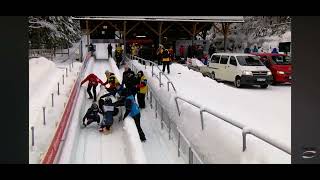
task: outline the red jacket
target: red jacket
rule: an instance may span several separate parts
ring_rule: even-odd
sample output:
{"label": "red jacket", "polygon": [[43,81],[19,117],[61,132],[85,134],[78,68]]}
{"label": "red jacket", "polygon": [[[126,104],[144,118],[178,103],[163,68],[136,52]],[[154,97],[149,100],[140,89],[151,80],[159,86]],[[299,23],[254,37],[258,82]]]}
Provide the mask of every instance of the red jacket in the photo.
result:
{"label": "red jacket", "polygon": [[184,54],[184,47],[180,47],[179,52],[181,57],[182,56],[183,58]]}
{"label": "red jacket", "polygon": [[97,85],[98,83],[103,84],[102,80],[101,80],[94,74],[89,74],[81,83],[81,85],[85,83],[87,81],[89,81],[89,84],[93,85]]}

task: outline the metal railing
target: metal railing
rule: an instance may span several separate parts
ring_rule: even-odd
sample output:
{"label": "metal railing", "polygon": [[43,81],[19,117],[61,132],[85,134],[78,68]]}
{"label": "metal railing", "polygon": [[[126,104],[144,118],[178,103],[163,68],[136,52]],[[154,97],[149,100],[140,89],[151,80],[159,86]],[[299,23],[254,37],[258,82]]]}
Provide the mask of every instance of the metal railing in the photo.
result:
{"label": "metal railing", "polygon": [[29,58],[33,58],[43,56],[52,60],[53,60],[53,56],[54,58],[55,53],[54,49],[29,49]]}
{"label": "metal railing", "polygon": [[[202,106],[199,104],[190,100],[188,100],[176,94],[175,98],[176,105],[179,116],[181,115],[179,104],[177,100],[179,99],[198,108],[199,108],[201,125],[201,129],[204,130],[204,124],[203,113],[205,112],[216,117],[229,124],[242,130],[242,149],[243,153],[246,150],[247,146],[247,139],[246,141],[247,134],[250,134],[257,138],[282,151],[290,155],[291,155],[291,148],[278,142],[271,138],[266,136],[255,130],[245,126],[233,120],[232,119],[212,110]],[[145,62],[145,70],[147,65],[146,61],[147,62],[152,66],[152,75],[155,75],[154,71],[153,66],[156,66],[159,70],[159,77],[155,76],[158,78],[161,88],[162,83],[161,80],[161,76],[162,72],[158,66],[157,65],[157,64],[151,61],[147,60],[134,56],[130,56],[130,58],[126,57],[129,59],[140,60]],[[175,93],[176,93],[176,90],[173,84],[167,76],[164,76],[167,78],[168,82],[168,92],[169,90],[169,81],[173,88]],[[136,71],[139,69],[132,64],[134,63],[130,63],[132,67]],[[152,97],[150,101],[152,102]]]}
{"label": "metal railing", "polygon": [[[145,70],[147,66],[147,64],[148,62],[150,67],[151,66],[152,77],[156,76],[155,77],[159,80],[159,86],[161,87],[163,85],[162,80],[162,76],[164,76],[167,80],[167,87],[168,91],[170,91],[170,87],[169,84],[171,84],[172,89],[173,87],[174,92],[176,92],[176,89],[174,85],[170,79],[169,79],[167,75],[163,73],[156,63],[153,62],[149,60],[146,60],[142,58],[136,56],[130,55],[129,56],[130,58],[126,57],[129,59],[132,59],[140,61],[143,61],[145,66]],[[159,74],[157,77],[157,75],[154,71],[154,67],[155,67],[159,70]],[[134,67],[132,63],[131,66],[132,64],[132,69],[136,70],[137,68]]]}
{"label": "metal railing", "polygon": [[175,100],[179,116],[181,115],[180,109],[178,103],[178,99],[179,99],[200,109],[200,113],[201,127],[203,131],[204,129],[204,124],[203,113],[205,112],[214,116],[222,120],[223,121],[228,123],[235,127],[236,127],[242,130],[242,134],[243,140],[242,142],[243,146],[243,153],[246,149],[246,134],[250,134],[263,141],[285,152],[290,155],[291,155],[291,148],[279,143],[276,141],[259,133],[259,132],[249,128],[233,120],[232,119],[212,110],[205,108],[198,104],[184,98],[177,95],[175,98]]}
{"label": "metal railing", "polygon": [[[147,95],[148,99],[150,103],[150,107],[155,110],[155,115],[156,119],[160,118],[160,126],[163,131],[165,127],[168,133],[168,139],[173,141],[177,147],[177,156],[182,158],[190,164],[195,164],[193,163],[198,162],[200,164],[204,164],[203,160],[200,157],[197,151],[194,149],[189,141],[179,128],[177,126],[175,122],[169,117],[165,107],[157,97],[157,96],[152,95],[155,93],[151,86],[150,88],[149,86],[149,91]],[[154,102],[155,106],[152,106]],[[183,157],[181,153],[183,153]]]}

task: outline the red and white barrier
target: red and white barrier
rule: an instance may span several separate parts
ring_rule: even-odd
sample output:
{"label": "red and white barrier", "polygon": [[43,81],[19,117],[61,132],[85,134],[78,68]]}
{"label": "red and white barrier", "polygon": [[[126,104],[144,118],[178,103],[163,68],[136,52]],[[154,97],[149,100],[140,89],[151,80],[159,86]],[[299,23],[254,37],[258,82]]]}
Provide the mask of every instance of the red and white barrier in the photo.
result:
{"label": "red and white barrier", "polygon": [[64,136],[68,127],[70,123],[71,115],[72,115],[74,110],[75,100],[78,97],[80,88],[80,84],[82,76],[87,67],[88,62],[90,58],[90,53],[88,53],[85,58],[79,75],[73,87],[70,95],[65,109],[62,117],[57,128],[51,143],[44,157],[41,162],[41,164],[53,164],[56,160],[57,155],[61,148],[61,144],[64,140]]}

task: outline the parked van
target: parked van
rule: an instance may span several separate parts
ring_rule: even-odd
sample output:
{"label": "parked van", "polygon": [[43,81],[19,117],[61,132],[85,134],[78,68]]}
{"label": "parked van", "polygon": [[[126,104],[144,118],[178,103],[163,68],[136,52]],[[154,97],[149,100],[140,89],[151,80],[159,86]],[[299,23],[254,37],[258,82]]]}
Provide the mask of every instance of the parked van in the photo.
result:
{"label": "parked van", "polygon": [[272,73],[273,77],[273,84],[282,83],[291,83],[292,77],[292,68],[291,61],[290,57],[285,54],[267,53],[251,53],[258,56],[259,56],[261,61],[265,64],[267,68],[269,68]]}
{"label": "parked van", "polygon": [[214,53],[211,57],[209,64],[206,66],[200,67],[200,72],[205,76],[211,77],[213,79],[223,81],[227,81],[234,82],[235,87],[239,88],[243,85],[260,85],[261,88],[267,88],[272,81],[272,74],[270,70],[259,60],[259,57],[251,54],[239,53]]}

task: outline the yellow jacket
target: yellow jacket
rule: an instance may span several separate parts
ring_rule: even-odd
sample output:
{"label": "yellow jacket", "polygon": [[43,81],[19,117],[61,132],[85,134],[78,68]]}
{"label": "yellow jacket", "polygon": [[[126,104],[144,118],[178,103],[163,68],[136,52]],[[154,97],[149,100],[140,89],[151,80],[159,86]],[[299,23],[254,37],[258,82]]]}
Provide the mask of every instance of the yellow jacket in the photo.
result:
{"label": "yellow jacket", "polygon": [[[166,58],[162,58],[162,62],[163,61],[167,62],[170,61],[170,57]],[[163,51],[165,50],[161,49],[160,52],[160,54],[163,54]]]}
{"label": "yellow jacket", "polygon": [[[138,92],[138,93],[145,94],[146,94],[148,90],[147,81],[147,80],[144,75],[141,77],[140,84],[139,83],[140,86]],[[144,82],[145,86],[143,86],[142,82],[143,84]],[[142,85],[143,87],[141,87]]]}

